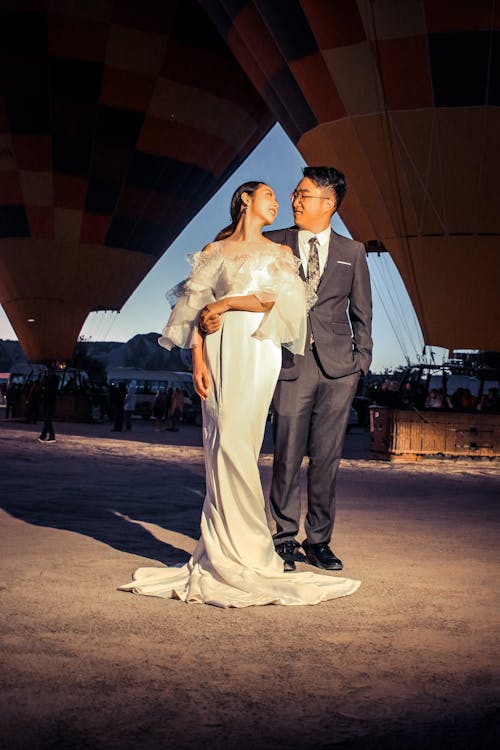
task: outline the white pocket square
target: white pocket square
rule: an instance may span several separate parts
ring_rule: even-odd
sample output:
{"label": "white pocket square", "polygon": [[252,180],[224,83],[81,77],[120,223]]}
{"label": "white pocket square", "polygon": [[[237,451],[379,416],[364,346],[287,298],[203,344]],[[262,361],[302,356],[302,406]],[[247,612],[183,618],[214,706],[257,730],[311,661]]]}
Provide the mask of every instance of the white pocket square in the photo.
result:
{"label": "white pocket square", "polygon": [[350,262],[339,260],[335,261],[339,264],[341,264],[350,266],[353,264]]}

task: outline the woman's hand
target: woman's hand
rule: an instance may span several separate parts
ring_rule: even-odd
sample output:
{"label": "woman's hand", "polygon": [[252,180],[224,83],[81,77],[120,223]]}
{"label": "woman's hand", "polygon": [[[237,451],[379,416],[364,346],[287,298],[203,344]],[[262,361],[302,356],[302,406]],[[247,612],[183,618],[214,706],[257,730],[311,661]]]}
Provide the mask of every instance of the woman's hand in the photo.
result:
{"label": "woman's hand", "polygon": [[229,311],[266,312],[273,307],[275,301],[260,301],[256,295],[242,295],[244,296],[227,297],[208,304],[201,310],[199,321],[199,325],[202,332],[208,334],[215,332],[221,327],[223,314]]}
{"label": "woman's hand", "polygon": [[203,308],[201,312],[199,322],[200,328],[203,332],[208,334],[213,333],[221,327],[222,321],[222,314],[226,312],[229,308],[228,303],[223,299],[212,303],[210,303]]}
{"label": "woman's hand", "polygon": [[210,382],[208,369],[204,361],[193,362],[193,382],[195,391],[202,400],[206,400],[209,394],[209,388]]}

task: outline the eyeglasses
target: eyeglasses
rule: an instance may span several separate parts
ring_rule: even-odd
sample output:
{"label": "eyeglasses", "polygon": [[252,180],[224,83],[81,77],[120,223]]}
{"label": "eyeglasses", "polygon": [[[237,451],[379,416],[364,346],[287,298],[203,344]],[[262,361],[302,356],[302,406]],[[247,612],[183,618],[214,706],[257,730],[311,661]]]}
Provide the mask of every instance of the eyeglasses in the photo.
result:
{"label": "eyeglasses", "polygon": [[331,199],[331,196],[317,196],[308,194],[302,191],[294,190],[290,195],[290,200],[292,203],[298,199],[301,203],[307,199],[313,198],[318,199],[327,199],[327,200]]}

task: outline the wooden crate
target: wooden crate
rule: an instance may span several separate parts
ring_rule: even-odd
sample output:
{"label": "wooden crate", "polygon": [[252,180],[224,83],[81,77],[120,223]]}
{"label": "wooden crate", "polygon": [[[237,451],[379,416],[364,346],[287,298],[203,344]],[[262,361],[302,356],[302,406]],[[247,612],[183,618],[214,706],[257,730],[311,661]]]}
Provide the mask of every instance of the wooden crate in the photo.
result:
{"label": "wooden crate", "polygon": [[500,415],[484,414],[477,412],[432,411],[402,410],[373,406],[370,410],[370,457],[392,460],[402,459],[408,460],[426,456],[478,457],[491,458],[500,458]]}

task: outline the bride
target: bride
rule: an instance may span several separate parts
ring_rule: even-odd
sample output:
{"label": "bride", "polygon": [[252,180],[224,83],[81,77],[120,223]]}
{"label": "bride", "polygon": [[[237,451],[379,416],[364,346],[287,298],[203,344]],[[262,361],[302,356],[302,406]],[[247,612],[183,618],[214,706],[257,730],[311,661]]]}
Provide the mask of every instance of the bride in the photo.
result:
{"label": "bride", "polygon": [[175,345],[192,350],[194,388],[202,400],[204,453],[206,470],[206,494],[201,516],[201,535],[191,559],[181,567],[140,568],[134,573],[133,580],[119,589],[141,594],[228,607],[274,604],[291,605],[313,604],[354,593],[360,582],[325,574],[308,572],[284,573],[282,558],[276,553],[266,517],[264,499],[257,462],[263,439],[267,415],[281,366],[281,345],[287,346],[294,354],[303,354],[306,334],[306,310],[305,287],[298,274],[299,261],[290,248],[270,242],[260,233],[263,227],[272,223],[277,216],[278,204],[272,188],[262,182],[247,182],[235,191],[231,204],[232,224],[220,232],[216,240],[194,255],[191,276],[175,288],[175,306],[158,342],[169,350]]}

